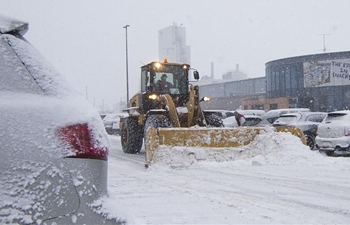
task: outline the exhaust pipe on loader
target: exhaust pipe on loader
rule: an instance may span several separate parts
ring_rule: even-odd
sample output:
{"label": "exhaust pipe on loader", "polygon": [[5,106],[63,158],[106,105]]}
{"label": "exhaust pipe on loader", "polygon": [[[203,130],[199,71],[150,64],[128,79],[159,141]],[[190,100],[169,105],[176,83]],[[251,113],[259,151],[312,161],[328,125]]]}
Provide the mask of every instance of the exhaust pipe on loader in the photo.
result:
{"label": "exhaust pipe on loader", "polygon": [[[159,146],[162,145],[176,147],[191,147],[214,148],[232,148],[247,145],[259,134],[267,128],[261,127],[247,127],[225,128],[207,128],[203,127],[185,128],[157,128],[151,127],[147,130],[145,140],[146,162],[146,168],[152,164],[154,154],[159,150]],[[282,126],[268,129],[273,129],[278,132],[288,132],[300,138],[303,144],[306,145],[306,140],[304,134],[299,128]],[[199,160],[203,158],[200,151],[197,151],[195,157]]]}

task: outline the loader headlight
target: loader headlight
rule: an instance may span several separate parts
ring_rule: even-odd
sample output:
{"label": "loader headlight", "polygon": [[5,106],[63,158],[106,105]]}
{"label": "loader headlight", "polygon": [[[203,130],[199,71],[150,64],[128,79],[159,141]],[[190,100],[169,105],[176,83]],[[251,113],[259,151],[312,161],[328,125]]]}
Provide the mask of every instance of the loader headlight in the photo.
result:
{"label": "loader headlight", "polygon": [[148,96],[149,99],[156,100],[158,99],[158,95],[156,94],[152,94]]}
{"label": "loader headlight", "polygon": [[161,63],[157,62],[156,62],[154,65],[156,69],[162,68],[160,67],[162,66]]}
{"label": "loader headlight", "polygon": [[203,101],[205,102],[210,101],[210,97],[204,96],[200,101],[200,102]]}

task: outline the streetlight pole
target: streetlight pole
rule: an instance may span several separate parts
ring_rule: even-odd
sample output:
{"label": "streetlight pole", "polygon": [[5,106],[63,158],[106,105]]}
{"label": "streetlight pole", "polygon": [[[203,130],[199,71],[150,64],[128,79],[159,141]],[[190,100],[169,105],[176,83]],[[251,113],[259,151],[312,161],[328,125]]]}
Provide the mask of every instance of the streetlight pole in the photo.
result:
{"label": "streetlight pole", "polygon": [[129,88],[128,73],[128,48],[127,33],[127,28],[131,25],[126,25],[122,28],[125,28],[126,40],[126,80],[127,96],[127,106],[129,109]]}

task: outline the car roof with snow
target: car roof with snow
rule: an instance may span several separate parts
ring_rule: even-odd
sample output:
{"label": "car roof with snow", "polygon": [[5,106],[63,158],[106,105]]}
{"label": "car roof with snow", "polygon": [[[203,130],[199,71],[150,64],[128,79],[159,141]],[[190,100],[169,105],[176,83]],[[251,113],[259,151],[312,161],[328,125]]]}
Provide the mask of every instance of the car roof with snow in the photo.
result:
{"label": "car roof with snow", "polygon": [[4,16],[0,16],[0,34],[4,34],[8,33],[17,32],[21,34],[22,36],[28,31],[29,25],[27,22],[23,22],[15,19]]}

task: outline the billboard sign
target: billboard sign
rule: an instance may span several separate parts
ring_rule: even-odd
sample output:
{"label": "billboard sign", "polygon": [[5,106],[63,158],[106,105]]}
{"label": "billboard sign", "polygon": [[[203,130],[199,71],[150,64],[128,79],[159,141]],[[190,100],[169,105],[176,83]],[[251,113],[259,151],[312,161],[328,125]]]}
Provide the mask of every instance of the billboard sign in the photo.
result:
{"label": "billboard sign", "polygon": [[305,62],[303,63],[304,83],[304,87],[312,87],[327,86],[350,85],[350,59],[341,59],[337,60],[315,61]]}

